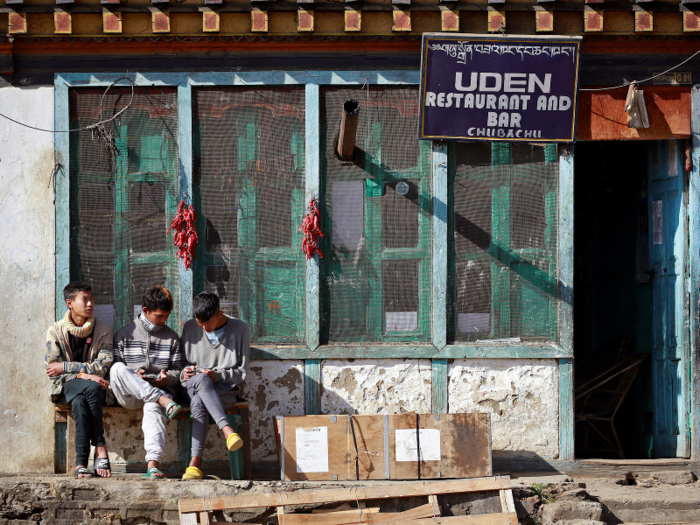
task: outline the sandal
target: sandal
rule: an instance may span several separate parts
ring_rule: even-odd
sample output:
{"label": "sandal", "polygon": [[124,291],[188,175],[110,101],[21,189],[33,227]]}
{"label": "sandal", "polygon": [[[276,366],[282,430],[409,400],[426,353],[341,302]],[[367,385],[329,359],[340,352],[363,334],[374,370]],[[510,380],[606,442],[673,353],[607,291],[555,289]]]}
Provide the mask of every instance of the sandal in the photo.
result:
{"label": "sandal", "polygon": [[[89,479],[93,477],[93,474],[87,468],[83,467],[78,467],[75,472],[74,477],[75,478],[85,479]],[[83,477],[82,478],[79,476],[83,475]]]}
{"label": "sandal", "polygon": [[109,470],[111,474],[111,466],[109,458],[95,458],[94,461],[94,477],[103,477],[98,474],[97,470]]}
{"label": "sandal", "polygon": [[161,471],[156,467],[152,467],[150,468],[149,468],[146,474],[142,475],[142,479],[158,480],[162,480],[166,479],[162,471]]}
{"label": "sandal", "polygon": [[188,466],[182,478],[184,480],[203,479],[203,473],[198,467]]}
{"label": "sandal", "polygon": [[226,442],[228,450],[232,452],[240,449],[243,445],[243,440],[238,434],[234,432],[228,436]]}
{"label": "sandal", "polygon": [[181,409],[181,405],[173,401],[171,401],[167,406],[165,410],[167,416],[171,421],[179,411]]}

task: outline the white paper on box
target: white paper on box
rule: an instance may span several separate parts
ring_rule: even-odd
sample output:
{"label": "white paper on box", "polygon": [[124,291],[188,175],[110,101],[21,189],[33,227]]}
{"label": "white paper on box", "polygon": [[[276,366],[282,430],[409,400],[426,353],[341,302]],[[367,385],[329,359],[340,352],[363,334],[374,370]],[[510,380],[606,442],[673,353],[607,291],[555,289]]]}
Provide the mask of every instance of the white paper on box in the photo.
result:
{"label": "white paper on box", "polygon": [[296,453],[297,473],[329,472],[328,459],[328,427],[322,427],[306,428],[298,427],[296,430]]}
{"label": "white paper on box", "polygon": [[[395,432],[395,443],[396,461],[401,462],[418,461],[417,453],[416,432],[414,429],[397,429]],[[439,429],[419,429],[421,457],[422,461],[441,461],[440,434]]]}

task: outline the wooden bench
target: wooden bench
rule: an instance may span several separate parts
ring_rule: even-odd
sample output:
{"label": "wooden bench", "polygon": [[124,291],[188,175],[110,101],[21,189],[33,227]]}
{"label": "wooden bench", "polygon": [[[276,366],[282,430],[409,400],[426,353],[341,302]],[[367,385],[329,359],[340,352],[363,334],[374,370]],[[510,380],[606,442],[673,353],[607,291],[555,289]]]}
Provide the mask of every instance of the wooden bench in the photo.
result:
{"label": "wooden bench", "polygon": [[[67,476],[73,476],[76,465],[75,444],[75,422],[70,407],[63,405],[55,405],[55,423],[66,423],[66,434],[65,445],[58,438],[56,445],[57,455],[63,453],[63,447],[65,446],[66,466],[66,472]],[[244,441],[244,445],[242,449],[243,459],[243,471],[244,479],[251,479],[251,453],[249,415],[249,405],[248,401],[241,401],[225,411],[232,427],[236,430],[235,416],[240,416],[242,422],[239,433]],[[191,432],[192,424],[190,407],[183,405],[181,409],[173,419],[177,421],[178,449],[178,461],[188,465],[190,460],[191,444]],[[103,407],[103,413],[107,415],[142,413],[141,411],[129,410],[122,407]],[[229,462],[232,480],[236,478],[235,473],[237,460],[234,453],[229,452]]]}

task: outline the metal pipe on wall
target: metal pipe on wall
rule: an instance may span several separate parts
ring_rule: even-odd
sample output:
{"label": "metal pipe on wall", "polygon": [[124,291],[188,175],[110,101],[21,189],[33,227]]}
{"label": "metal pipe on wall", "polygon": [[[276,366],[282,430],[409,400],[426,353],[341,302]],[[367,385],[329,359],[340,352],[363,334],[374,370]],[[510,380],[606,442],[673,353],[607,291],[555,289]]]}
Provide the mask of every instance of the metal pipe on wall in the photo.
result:
{"label": "metal pipe on wall", "polygon": [[337,151],[338,156],[343,160],[351,160],[353,157],[356,139],[356,133],[359,117],[360,104],[355,100],[351,99],[344,102],[343,107],[343,111],[338,142]]}

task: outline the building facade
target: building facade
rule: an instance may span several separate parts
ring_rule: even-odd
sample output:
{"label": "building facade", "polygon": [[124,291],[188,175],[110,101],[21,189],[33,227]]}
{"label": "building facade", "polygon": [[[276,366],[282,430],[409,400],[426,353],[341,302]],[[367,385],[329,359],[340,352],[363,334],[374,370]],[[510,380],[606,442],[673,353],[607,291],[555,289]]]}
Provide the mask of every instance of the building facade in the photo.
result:
{"label": "building facade", "polygon": [[[4,256],[0,259],[6,324],[0,344],[3,359],[18,363],[17,373],[0,380],[2,441],[21,443],[0,451],[6,472],[51,472],[60,462],[62,433],[54,423],[42,367],[44,329],[65,311],[61,290],[70,279],[92,282],[99,316],[117,329],[131,320],[146,286],[166,284],[177,299],[170,323],[177,331],[190,316],[193,296],[204,290],[218,293],[225,313],[245,320],[251,328],[251,376],[244,392],[251,403],[253,459],[261,471],[276,461],[272,417],[316,413],[491,412],[495,466],[526,462],[534,466],[573,459],[583,437],[576,434],[574,374],[593,377],[629,354],[649,354],[622,406],[620,420],[642,438],[622,438],[629,455],[645,457],[697,457],[695,366],[697,328],[698,218],[696,95],[691,89],[699,62],[694,59],[644,86],[650,128],[629,129],[624,106],[627,88],[580,92],[576,144],[448,143],[418,141],[420,37],[423,32],[583,35],[581,87],[591,91],[645,79],[678,64],[700,49],[698,18],[691,3],[638,4],[423,2],[291,2],[39,3],[7,4],[0,114],[51,133],[4,121],[0,146]],[[181,200],[193,205],[199,239],[192,268],[183,267],[167,230]],[[140,431],[128,418],[110,425],[108,440],[113,460],[142,461]],[[342,160],[335,153],[343,103],[352,99],[361,105],[354,159]],[[312,197],[321,207],[322,256],[307,260],[302,248],[301,220]],[[175,439],[170,439],[169,460],[176,461]]]}

